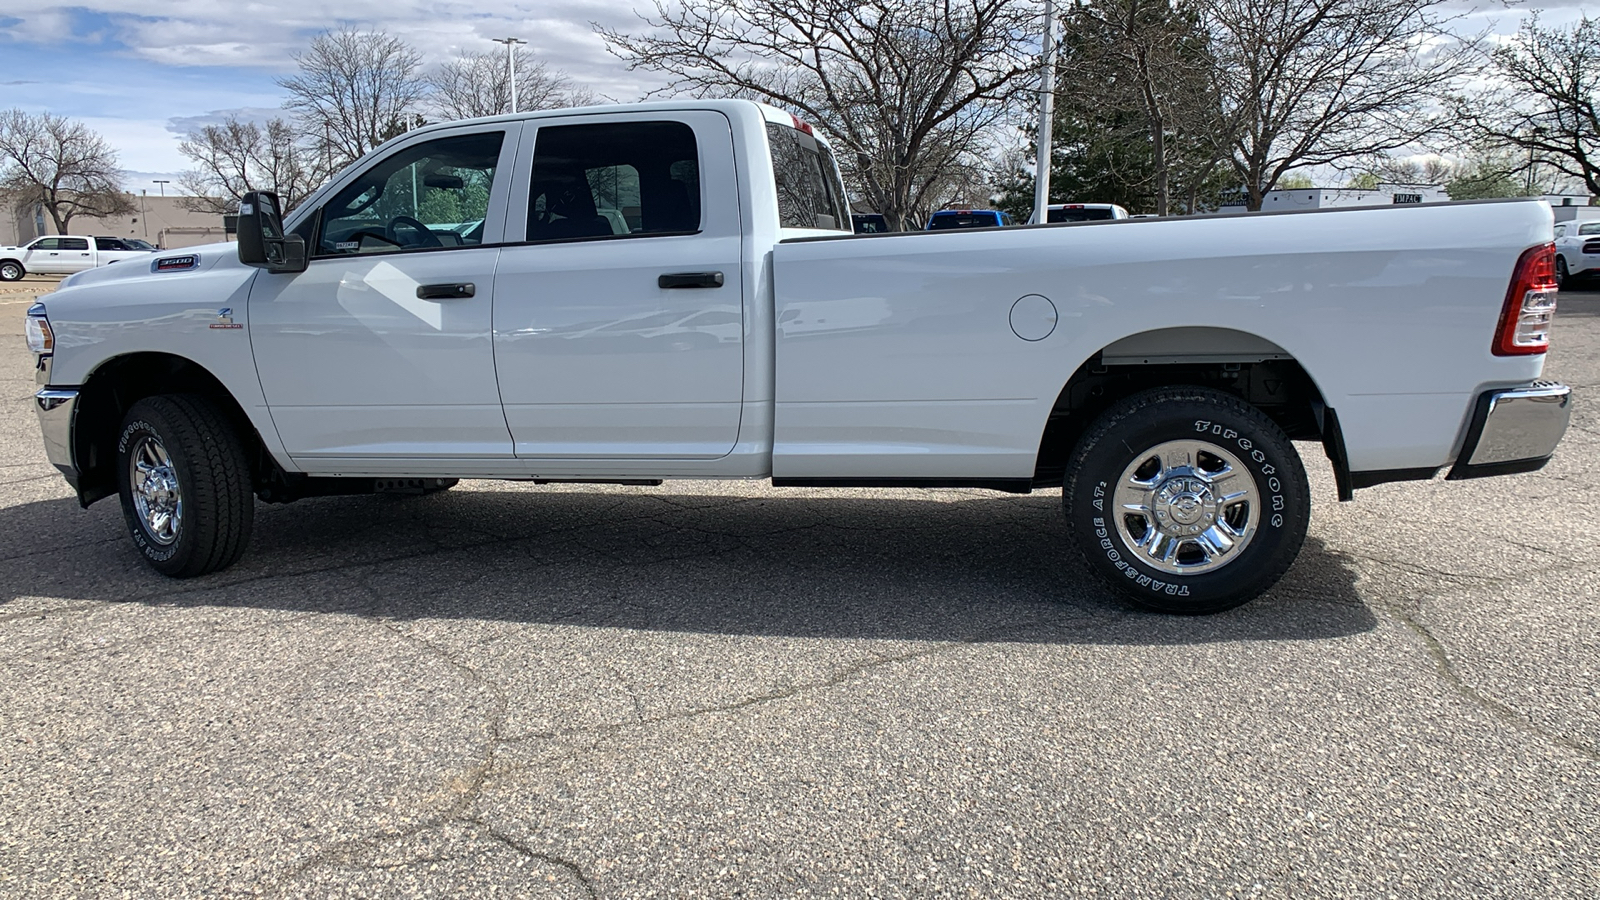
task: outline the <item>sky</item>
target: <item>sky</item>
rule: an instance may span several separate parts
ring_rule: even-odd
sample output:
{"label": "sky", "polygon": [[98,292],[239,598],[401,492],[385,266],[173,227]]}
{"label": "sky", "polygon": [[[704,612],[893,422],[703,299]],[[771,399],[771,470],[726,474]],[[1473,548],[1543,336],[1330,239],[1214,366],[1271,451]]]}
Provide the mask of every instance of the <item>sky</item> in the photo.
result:
{"label": "sky", "polygon": [[[233,111],[256,118],[280,107],[285,95],[275,81],[294,72],[293,56],[320,31],[344,25],[388,31],[409,41],[433,65],[464,51],[499,50],[490,38],[513,35],[526,39],[536,56],[603,98],[634,101],[663,81],[658,74],[631,71],[608,52],[590,23],[637,31],[641,23],[634,9],[653,10],[652,0],[551,0],[484,3],[455,0],[343,0],[336,19],[326,16],[320,3],[268,3],[255,0],[167,0],[158,4],[131,4],[123,0],[0,0],[0,106],[63,115],[83,121],[106,137],[119,153],[129,190],[170,191],[176,185],[157,185],[155,179],[175,179],[188,165],[177,149],[183,134],[196,124],[216,120]],[[1546,25],[1569,24],[1583,12],[1600,13],[1600,0],[1536,0],[1534,5],[1483,0],[1453,0],[1461,17],[1456,26],[1461,34],[1513,34],[1528,11],[1542,7]]]}

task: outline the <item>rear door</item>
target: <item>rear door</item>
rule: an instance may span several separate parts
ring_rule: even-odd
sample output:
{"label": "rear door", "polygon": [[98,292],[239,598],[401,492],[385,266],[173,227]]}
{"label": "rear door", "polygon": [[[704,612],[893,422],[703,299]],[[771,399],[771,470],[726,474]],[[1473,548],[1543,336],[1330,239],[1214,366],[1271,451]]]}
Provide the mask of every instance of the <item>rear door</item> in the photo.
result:
{"label": "rear door", "polygon": [[495,282],[494,347],[501,399],[519,459],[716,458],[728,454],[737,441],[743,389],[742,242],[731,128],[726,116],[709,110],[668,113],[627,113],[542,119],[527,123],[518,162],[505,245]]}
{"label": "rear door", "polygon": [[59,272],[68,274],[93,268],[96,263],[94,250],[87,237],[61,237],[59,255]]}

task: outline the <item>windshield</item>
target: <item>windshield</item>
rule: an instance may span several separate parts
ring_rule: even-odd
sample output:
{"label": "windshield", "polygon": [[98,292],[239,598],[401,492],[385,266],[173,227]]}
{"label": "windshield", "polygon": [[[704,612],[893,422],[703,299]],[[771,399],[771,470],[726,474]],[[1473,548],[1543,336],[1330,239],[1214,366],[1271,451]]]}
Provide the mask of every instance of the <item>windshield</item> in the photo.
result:
{"label": "windshield", "polygon": [[768,121],[767,127],[782,227],[851,230],[851,221],[845,203],[843,185],[834,159],[828,147],[800,129]]}

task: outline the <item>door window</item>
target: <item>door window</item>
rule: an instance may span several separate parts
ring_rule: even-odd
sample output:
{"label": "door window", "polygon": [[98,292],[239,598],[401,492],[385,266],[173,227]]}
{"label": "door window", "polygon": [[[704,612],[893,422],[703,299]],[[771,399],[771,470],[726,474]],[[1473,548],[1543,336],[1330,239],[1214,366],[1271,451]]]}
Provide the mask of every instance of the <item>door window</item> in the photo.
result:
{"label": "door window", "polygon": [[60,249],[64,250],[87,251],[89,247],[87,238],[60,238]]}
{"label": "door window", "polygon": [[700,229],[701,199],[698,152],[692,128],[683,122],[631,122],[585,125],[555,126],[539,128],[533,163],[526,238],[530,241],[694,233]]}
{"label": "door window", "polygon": [[53,251],[61,249],[59,238],[43,238],[36,241],[30,246],[29,250],[38,250]]}
{"label": "door window", "polygon": [[494,132],[454,136],[413,145],[381,161],[339,192],[325,207],[315,253],[320,257],[435,249],[482,244],[489,201],[505,132]]}

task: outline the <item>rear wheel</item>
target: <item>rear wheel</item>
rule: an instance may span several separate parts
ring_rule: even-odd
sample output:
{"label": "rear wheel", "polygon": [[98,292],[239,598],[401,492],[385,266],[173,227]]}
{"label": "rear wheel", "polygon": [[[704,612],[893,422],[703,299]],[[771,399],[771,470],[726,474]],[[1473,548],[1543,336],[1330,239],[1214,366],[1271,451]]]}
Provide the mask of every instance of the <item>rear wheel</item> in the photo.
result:
{"label": "rear wheel", "polygon": [[13,260],[4,260],[0,262],[0,281],[10,282],[20,280],[26,273],[24,268],[21,263]]}
{"label": "rear wheel", "polygon": [[119,490],[125,519],[136,547],[153,569],[173,577],[193,577],[226,568],[242,557],[252,529],[254,500],[247,456],[237,432],[217,407],[202,397],[190,395],[161,395],[137,401],[126,416],[117,446]]}
{"label": "rear wheel", "polygon": [[1557,256],[1555,265],[1556,271],[1556,282],[1559,289],[1569,278],[1569,270],[1566,262],[1563,257]]}
{"label": "rear wheel", "polygon": [[1141,606],[1165,612],[1191,614],[1215,612],[1241,605],[1268,589],[1283,575],[1300,551],[1309,521],[1309,485],[1299,457],[1282,430],[1263,413],[1238,398],[1209,389],[1184,387],[1149,390],[1121,401],[1101,416],[1078,443],[1070,463],[1063,495],[1072,538],[1088,564],[1115,589]]}

